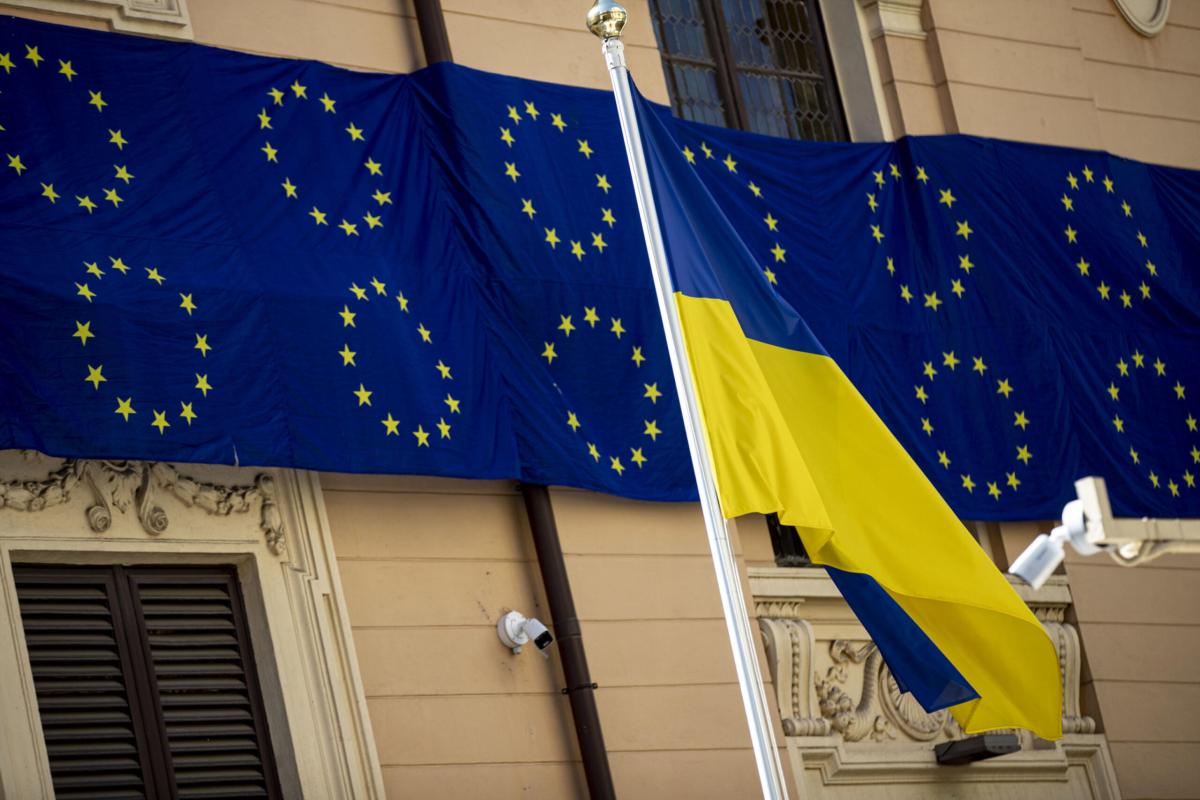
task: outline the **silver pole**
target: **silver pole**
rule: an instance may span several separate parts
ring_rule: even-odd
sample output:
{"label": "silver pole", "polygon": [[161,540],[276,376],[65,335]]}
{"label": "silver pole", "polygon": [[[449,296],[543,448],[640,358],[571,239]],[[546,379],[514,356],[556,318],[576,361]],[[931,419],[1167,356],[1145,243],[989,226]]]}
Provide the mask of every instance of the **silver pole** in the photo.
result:
{"label": "silver pole", "polygon": [[633,102],[620,33],[627,15],[623,8],[610,0],[598,0],[588,15],[588,27],[603,40],[603,51],[610,74],[637,200],[675,384],[679,400],[725,620],[764,798],[771,800],[785,800],[787,793],[739,574],[720,503],[679,317]]}

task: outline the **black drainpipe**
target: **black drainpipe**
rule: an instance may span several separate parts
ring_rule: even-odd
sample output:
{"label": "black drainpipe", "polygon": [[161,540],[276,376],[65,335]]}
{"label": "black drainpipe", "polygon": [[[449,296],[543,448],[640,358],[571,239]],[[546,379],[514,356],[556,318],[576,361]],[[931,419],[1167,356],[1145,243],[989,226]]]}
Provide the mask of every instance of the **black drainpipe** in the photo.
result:
{"label": "black drainpipe", "polygon": [[[594,693],[596,686],[591,679],[578,620],[548,490],[546,486],[521,483],[521,489],[546,593],[566,684],[562,692],[569,697],[589,795],[594,800],[616,800]],[[440,0],[413,0],[421,40],[427,64],[453,61]]]}

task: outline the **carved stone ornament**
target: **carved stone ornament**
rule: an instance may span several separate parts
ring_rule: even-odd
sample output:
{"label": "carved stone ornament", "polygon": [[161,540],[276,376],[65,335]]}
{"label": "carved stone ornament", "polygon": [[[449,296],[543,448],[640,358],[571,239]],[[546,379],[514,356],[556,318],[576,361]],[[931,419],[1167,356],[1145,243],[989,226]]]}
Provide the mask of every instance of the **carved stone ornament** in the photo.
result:
{"label": "carved stone ornament", "polygon": [[113,521],[112,508],[124,513],[132,506],[142,527],[149,535],[157,536],[166,531],[169,521],[166,512],[157,502],[167,492],[189,507],[197,507],[214,516],[249,512],[257,499],[260,506],[260,527],[272,552],[280,556],[286,548],[282,517],[277,506],[273,478],[267,473],[259,473],[250,485],[230,486],[201,482],[180,474],[173,466],[160,462],[68,459],[41,480],[0,480],[0,509],[7,508],[19,511],[36,512],[68,502],[74,490],[83,482],[91,491],[94,502],[85,511],[90,530],[99,534],[108,531]]}

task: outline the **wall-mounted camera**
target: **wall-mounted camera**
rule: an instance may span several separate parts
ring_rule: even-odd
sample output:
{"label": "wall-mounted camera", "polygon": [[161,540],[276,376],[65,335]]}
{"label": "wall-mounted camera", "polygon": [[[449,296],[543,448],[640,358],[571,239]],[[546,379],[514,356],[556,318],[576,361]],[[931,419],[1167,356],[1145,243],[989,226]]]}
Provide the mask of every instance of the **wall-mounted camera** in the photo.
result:
{"label": "wall-mounted camera", "polygon": [[541,621],[535,618],[527,618],[518,611],[510,611],[497,621],[497,634],[502,643],[511,649],[514,654],[521,652],[523,646],[532,640],[540,652],[546,650],[554,641],[553,635]]}

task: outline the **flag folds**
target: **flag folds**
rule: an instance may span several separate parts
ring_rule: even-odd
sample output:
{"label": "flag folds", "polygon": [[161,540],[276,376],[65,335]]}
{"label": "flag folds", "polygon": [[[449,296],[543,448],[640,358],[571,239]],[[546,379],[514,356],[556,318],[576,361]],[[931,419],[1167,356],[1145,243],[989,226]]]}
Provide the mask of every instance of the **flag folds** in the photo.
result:
{"label": "flag folds", "polygon": [[929,711],[949,707],[968,732],[1023,726],[1049,739],[1061,736],[1061,693],[1056,652],[1045,631],[892,434],[813,335],[801,316],[780,296],[698,176],[654,107],[638,96],[638,116],[689,357],[715,465],[724,514],[731,517],[752,512],[777,512],[784,523],[796,526],[813,561],[825,565],[882,652],[898,682]]}

